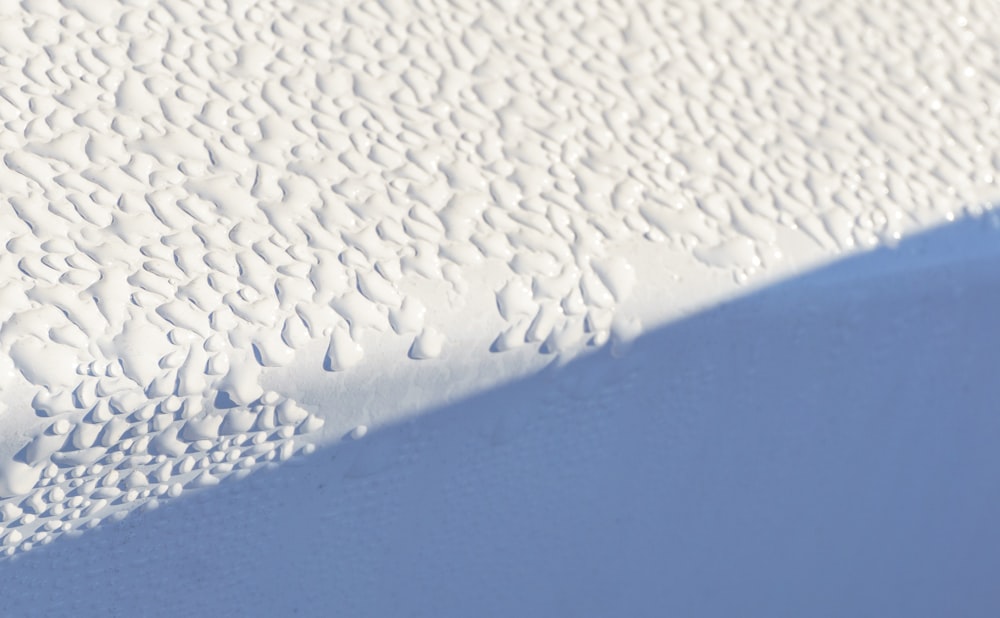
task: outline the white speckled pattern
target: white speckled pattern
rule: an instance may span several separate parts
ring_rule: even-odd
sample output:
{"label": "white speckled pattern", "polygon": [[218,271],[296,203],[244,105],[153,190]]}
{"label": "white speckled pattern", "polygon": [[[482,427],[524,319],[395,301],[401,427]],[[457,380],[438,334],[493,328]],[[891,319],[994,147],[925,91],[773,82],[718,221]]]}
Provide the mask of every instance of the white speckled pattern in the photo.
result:
{"label": "white speckled pattern", "polygon": [[405,337],[414,361],[446,356],[454,340],[418,291],[422,285],[446,285],[449,301],[461,307],[481,267],[501,268],[505,283],[494,291],[503,329],[491,335],[494,353],[530,343],[549,353],[635,336],[638,324],[614,312],[642,282],[623,248],[642,239],[680,250],[742,282],[781,260],[791,231],[825,254],[864,248],[968,214],[979,215],[997,199],[1000,167],[1000,10],[994,1],[648,1],[557,0],[550,2],[372,1],[341,7],[307,0],[246,2],[0,0],[0,390],[29,389],[32,407],[47,423],[33,434],[10,436],[17,454],[0,465],[0,543],[9,555],[166,497],[308,451],[325,419],[261,385],[262,368],[288,366],[302,349],[319,341],[328,351],[315,361],[329,371],[347,371],[365,360],[366,341]]}

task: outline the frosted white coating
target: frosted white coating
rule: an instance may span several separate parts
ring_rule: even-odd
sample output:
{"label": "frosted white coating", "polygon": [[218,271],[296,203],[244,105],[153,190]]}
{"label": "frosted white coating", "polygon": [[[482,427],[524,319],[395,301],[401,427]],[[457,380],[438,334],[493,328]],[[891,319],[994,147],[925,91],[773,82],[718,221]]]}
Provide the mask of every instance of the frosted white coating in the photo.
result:
{"label": "frosted white coating", "polygon": [[367,2],[339,7],[304,0],[112,2],[5,0],[0,2],[0,389],[4,399],[26,388],[37,422],[0,466],[0,541],[8,555],[180,494],[311,450],[325,421],[284,393],[264,392],[263,369],[288,366],[316,342],[327,350],[310,361],[336,373],[364,363],[367,347],[402,337],[412,360],[432,361],[459,344],[421,290],[440,285],[459,307],[486,268],[501,272],[493,353],[533,343],[543,352],[570,353],[589,343],[623,353],[642,328],[635,317],[615,312],[644,283],[628,249],[638,243],[662,243],[742,282],[777,263],[801,241],[824,254],[860,249],[992,207],[1000,168],[1000,10],[994,1],[850,1],[827,3],[709,1]]}

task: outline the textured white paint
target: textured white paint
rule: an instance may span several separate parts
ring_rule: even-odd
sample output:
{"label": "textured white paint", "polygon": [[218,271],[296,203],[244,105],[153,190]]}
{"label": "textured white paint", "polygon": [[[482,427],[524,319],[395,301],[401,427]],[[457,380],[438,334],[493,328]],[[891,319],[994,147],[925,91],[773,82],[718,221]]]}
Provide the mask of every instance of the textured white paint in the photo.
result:
{"label": "textured white paint", "polygon": [[[341,7],[303,1],[86,3],[0,2],[0,244],[0,336],[6,460],[0,464],[0,507],[25,513],[3,523],[5,551],[10,555],[183,491],[281,461],[359,428],[380,425],[541,366],[553,352],[563,362],[588,346],[624,355],[643,327],[737,292],[737,285],[799,271],[808,265],[969,215],[993,217],[1000,132],[999,36],[995,2],[593,2],[369,2]],[[453,371],[445,384],[395,392],[379,410],[365,409],[359,388],[392,388],[412,358]],[[330,385],[328,400],[304,403],[297,380]],[[527,346],[527,352],[498,361],[489,355]]]}

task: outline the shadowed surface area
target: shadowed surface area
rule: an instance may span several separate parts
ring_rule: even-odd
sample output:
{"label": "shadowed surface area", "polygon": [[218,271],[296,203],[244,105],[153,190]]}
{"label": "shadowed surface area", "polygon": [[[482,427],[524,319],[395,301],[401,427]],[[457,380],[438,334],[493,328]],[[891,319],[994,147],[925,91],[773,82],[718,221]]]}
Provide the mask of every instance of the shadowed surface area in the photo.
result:
{"label": "shadowed surface area", "polygon": [[1000,422],[996,368],[1000,347],[1000,241],[986,220],[967,220],[808,274],[647,333],[619,360],[601,351],[483,394],[268,471],[169,502],[160,508],[0,563],[4,614],[32,616],[179,615],[622,615],[995,616],[1000,606],[994,575],[1000,571]]}

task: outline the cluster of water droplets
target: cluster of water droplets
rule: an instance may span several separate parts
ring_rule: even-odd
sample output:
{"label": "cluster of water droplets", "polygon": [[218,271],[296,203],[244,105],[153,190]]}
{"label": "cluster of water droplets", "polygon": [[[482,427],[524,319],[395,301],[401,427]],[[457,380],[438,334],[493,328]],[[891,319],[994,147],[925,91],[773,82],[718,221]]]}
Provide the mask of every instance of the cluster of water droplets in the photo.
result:
{"label": "cluster of water droplets", "polygon": [[996,194],[1000,99],[996,6],[992,2],[844,2],[814,7],[784,0],[478,2],[461,0],[367,1],[340,8],[303,0],[122,2],[28,1],[0,3],[0,363],[36,387],[35,410],[54,421],[0,469],[4,545],[10,553],[180,491],[289,456],[322,421],[284,396],[262,391],[261,369],[288,364],[317,340],[325,344],[324,368],[345,371],[363,360],[362,333],[407,338],[411,359],[431,359],[446,352],[448,333],[409,284],[415,281],[445,282],[459,305],[480,265],[501,266],[507,279],[494,291],[503,328],[492,343],[496,352],[531,343],[544,352],[564,352],[637,328],[615,314],[636,283],[636,270],[618,249],[640,239],[669,245],[742,281],[781,257],[781,230],[798,230],[829,253],[866,246],[985,207]]}

